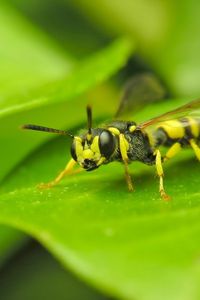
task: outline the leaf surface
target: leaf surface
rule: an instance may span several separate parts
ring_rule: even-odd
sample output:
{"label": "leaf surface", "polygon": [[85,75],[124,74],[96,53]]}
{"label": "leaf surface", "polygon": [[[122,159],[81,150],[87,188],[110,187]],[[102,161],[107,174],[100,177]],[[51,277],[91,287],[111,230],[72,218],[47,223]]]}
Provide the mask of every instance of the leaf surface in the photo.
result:
{"label": "leaf surface", "polygon": [[[67,177],[59,186],[49,190],[39,190],[35,187],[37,183],[51,180],[66,163],[66,140],[62,137],[46,144],[24,161],[22,165],[15,169],[1,187],[0,204],[0,221],[22,230],[34,237],[44,245],[65,265],[86,281],[109,294],[126,299],[138,299],[153,300],[157,299],[188,300],[198,299],[200,295],[199,287],[200,269],[199,259],[200,239],[199,231],[200,227],[199,217],[200,211],[199,166],[191,150],[185,150],[177,158],[165,165],[165,184],[167,192],[172,196],[172,202],[165,202],[160,199],[158,192],[158,180],[155,175],[154,168],[135,163],[131,165],[131,172],[134,179],[135,193],[128,193],[124,178],[123,169],[120,164],[114,163],[101,167],[96,171]],[[185,102],[180,100],[152,106],[138,115],[138,119],[144,119],[149,110],[149,117],[154,113],[171,109],[174,104],[179,104]]]}
{"label": "leaf surface", "polygon": [[[22,252],[17,255],[16,259],[12,259],[1,272],[0,290],[2,299],[7,300],[15,299],[16,300],[41,300],[46,299],[53,300],[59,298],[59,300],[103,300],[107,299],[96,291],[79,280],[70,272],[65,269],[44,249],[32,241]],[[8,286],[12,286],[12,288],[8,288]]]}
{"label": "leaf surface", "polygon": [[81,95],[89,89],[106,80],[118,71],[125,64],[133,49],[133,43],[128,39],[122,38],[115,41],[106,48],[90,57],[82,63],[80,63],[70,75],[62,78],[62,79],[51,82],[32,91],[27,95],[22,96],[22,94],[10,97],[0,104],[0,117],[19,111],[27,110],[46,105],[51,105],[64,102]]}
{"label": "leaf surface", "polygon": [[121,35],[127,33],[131,35],[137,42],[140,55],[145,58],[145,62],[150,63],[167,84],[172,92],[182,96],[191,95],[198,97],[200,92],[199,84],[200,68],[200,57],[199,55],[200,41],[199,37],[200,33],[200,20],[199,16],[200,2],[196,0],[170,1],[155,0],[151,1],[143,0],[139,2],[130,0],[126,0],[122,2],[111,0],[98,0],[94,2],[87,0],[76,0],[72,3],[83,12],[100,28],[104,28],[104,33],[115,37],[117,33]]}
{"label": "leaf surface", "polygon": [[64,75],[68,74],[74,64],[74,59],[56,45],[56,43],[46,35],[40,29],[33,25],[27,20],[16,10],[7,3],[3,2],[2,1],[0,11],[0,62],[1,66],[0,81],[1,100],[0,109],[7,108],[10,104],[8,100],[13,97],[16,102],[16,96],[21,95],[18,99],[18,103],[20,102],[20,98],[27,94],[29,90],[48,82],[54,80],[58,79]]}
{"label": "leaf surface", "polygon": [[21,232],[20,231],[10,227],[1,225],[0,228],[0,267],[14,254],[20,247],[26,243],[27,237]]}

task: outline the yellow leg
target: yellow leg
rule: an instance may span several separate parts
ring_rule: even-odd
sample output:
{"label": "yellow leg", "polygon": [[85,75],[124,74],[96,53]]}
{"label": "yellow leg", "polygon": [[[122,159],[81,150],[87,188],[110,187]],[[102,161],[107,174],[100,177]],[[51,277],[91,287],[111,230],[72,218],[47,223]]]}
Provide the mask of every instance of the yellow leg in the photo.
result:
{"label": "yellow leg", "polygon": [[119,137],[119,142],[120,150],[123,162],[124,162],[125,170],[125,176],[129,191],[133,191],[134,190],[132,180],[129,172],[128,165],[128,157],[127,155],[128,143],[125,138],[123,134],[120,134]]}
{"label": "yellow leg", "polygon": [[76,163],[77,162],[72,159],[67,163],[67,164],[64,170],[60,172],[58,176],[52,181],[48,183],[44,184],[43,183],[38,186],[39,188],[44,189],[52,187],[58,184],[66,175],[73,174],[77,173],[83,170],[83,169],[80,168],[80,169],[75,170],[73,169]]}
{"label": "yellow leg", "polygon": [[200,161],[200,148],[196,143],[193,138],[192,140],[191,138],[190,143],[190,144],[195,153],[196,156],[199,161]]}
{"label": "yellow leg", "polygon": [[128,187],[128,189],[130,192],[134,190],[132,181],[129,171],[128,166],[128,162],[126,161],[124,161],[125,171],[125,176]]}
{"label": "yellow leg", "polygon": [[181,144],[178,142],[177,142],[171,146],[167,152],[164,158],[164,161],[168,160],[175,156],[177,154],[178,154],[181,149]]}
{"label": "yellow leg", "polygon": [[156,167],[157,173],[159,177],[160,181],[159,187],[159,191],[161,196],[164,200],[169,200],[170,198],[165,192],[163,182],[163,178],[164,174],[163,171],[161,158],[161,154],[159,150],[157,150],[155,151],[156,157]]}

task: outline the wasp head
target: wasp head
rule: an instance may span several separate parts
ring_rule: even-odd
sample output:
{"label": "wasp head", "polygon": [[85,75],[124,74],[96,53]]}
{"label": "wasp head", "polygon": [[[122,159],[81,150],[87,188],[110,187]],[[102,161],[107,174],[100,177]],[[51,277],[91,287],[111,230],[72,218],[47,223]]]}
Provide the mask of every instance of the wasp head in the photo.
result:
{"label": "wasp head", "polygon": [[86,134],[79,136],[75,136],[70,133],[66,131],[37,125],[27,124],[22,126],[23,129],[27,129],[41,131],[49,132],[59,134],[66,135],[72,138],[73,140],[71,148],[71,154],[74,160],[78,162],[80,166],[88,171],[94,170],[94,169],[98,168],[101,164],[106,163],[115,151],[116,147],[116,139],[113,133],[108,130],[102,128],[92,129],[92,114],[91,107],[87,105],[87,116],[88,130]]}
{"label": "wasp head", "polygon": [[96,169],[110,158],[114,152],[116,148],[116,143],[115,136],[109,131],[105,129],[97,128],[99,129],[91,129],[91,132],[83,136],[75,136],[71,148],[71,154],[74,160],[78,162],[80,166],[88,171],[91,171]]}

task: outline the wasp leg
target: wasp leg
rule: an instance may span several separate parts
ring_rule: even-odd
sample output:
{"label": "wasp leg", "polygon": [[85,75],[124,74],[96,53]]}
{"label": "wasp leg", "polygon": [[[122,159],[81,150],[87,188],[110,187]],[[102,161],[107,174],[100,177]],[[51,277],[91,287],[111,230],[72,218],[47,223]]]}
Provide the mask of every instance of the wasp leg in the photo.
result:
{"label": "wasp leg", "polygon": [[193,149],[198,160],[200,161],[200,149],[198,145],[196,143],[194,139],[192,139],[189,141],[192,148]]}
{"label": "wasp leg", "polygon": [[162,163],[161,154],[159,150],[157,150],[155,151],[156,159],[156,167],[157,173],[159,177],[160,181],[159,187],[159,191],[161,196],[164,200],[169,200],[170,198],[166,193],[164,189],[163,180],[164,175],[163,170]]}
{"label": "wasp leg", "polygon": [[83,169],[80,168],[80,169],[75,170],[73,169],[76,164],[76,160],[75,162],[72,158],[67,164],[64,170],[60,172],[58,176],[52,181],[48,183],[45,184],[45,183],[40,184],[38,187],[42,189],[50,188],[58,184],[66,175],[79,173],[79,172],[83,170]]}
{"label": "wasp leg", "polygon": [[177,142],[173,144],[169,149],[164,157],[164,162],[170,159],[176,155],[177,154],[178,154],[181,149],[181,144],[178,142]]}
{"label": "wasp leg", "polygon": [[123,162],[124,162],[125,170],[125,174],[126,180],[128,187],[129,191],[133,191],[134,190],[132,180],[129,172],[128,163],[128,158],[127,151],[128,145],[126,144],[128,144],[123,134],[120,134],[119,137],[119,142],[120,150]]}

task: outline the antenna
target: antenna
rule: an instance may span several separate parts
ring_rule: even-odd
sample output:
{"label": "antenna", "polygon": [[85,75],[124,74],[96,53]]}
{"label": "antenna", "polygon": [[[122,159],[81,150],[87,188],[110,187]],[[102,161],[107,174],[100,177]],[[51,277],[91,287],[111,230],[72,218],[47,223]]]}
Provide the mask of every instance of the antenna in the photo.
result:
{"label": "antenna", "polygon": [[26,124],[20,127],[23,129],[32,130],[33,130],[46,132],[59,134],[62,135],[66,135],[72,137],[70,138],[74,138],[74,136],[66,131],[62,130],[54,129],[55,128],[50,128],[38,125]]}
{"label": "antenna", "polygon": [[90,105],[87,105],[87,110],[86,108],[87,112],[87,120],[88,130],[88,134],[91,135],[92,121],[92,109]]}

